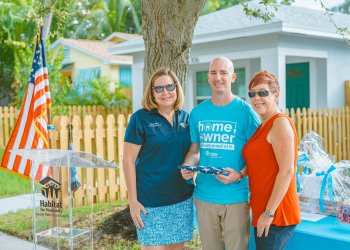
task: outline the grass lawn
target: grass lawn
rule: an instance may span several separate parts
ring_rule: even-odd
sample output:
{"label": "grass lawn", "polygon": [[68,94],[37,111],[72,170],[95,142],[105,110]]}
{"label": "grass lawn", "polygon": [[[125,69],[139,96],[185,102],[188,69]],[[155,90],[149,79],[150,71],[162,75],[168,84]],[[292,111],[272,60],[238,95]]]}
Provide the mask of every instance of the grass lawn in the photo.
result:
{"label": "grass lawn", "polygon": [[3,170],[0,167],[0,198],[14,196],[18,195],[31,193],[32,190],[31,185],[31,181],[20,177],[16,175]]}
{"label": "grass lawn", "polygon": [[[94,233],[94,249],[113,250],[139,250],[140,248],[136,241],[136,232],[129,214],[129,210],[126,201],[122,202],[116,202],[94,205],[93,227]],[[33,235],[32,226],[32,210],[21,210],[21,211],[0,216],[0,231],[28,240],[32,240]],[[78,208],[74,210],[75,217],[74,219],[79,223],[79,225],[90,224],[91,220],[88,209],[84,208]],[[185,249],[190,250],[201,249],[200,242],[197,235],[195,235],[194,239],[188,243]],[[83,245],[80,249],[84,249]]]}
{"label": "grass lawn", "polygon": [[[130,216],[126,201],[120,202],[114,202],[94,205],[93,225],[94,249],[109,250],[139,250],[141,249],[136,240],[136,231]],[[28,209],[15,212],[11,212],[4,215],[0,215],[0,231],[29,241],[33,241],[32,209]],[[13,174],[4,171],[0,169],[0,198],[15,196],[32,192],[31,181],[25,179]],[[89,215],[90,210],[85,207],[74,209],[75,220],[82,226],[91,224],[91,218]],[[192,250],[201,249],[200,241],[196,233],[194,239],[186,245],[186,250]],[[0,160],[2,157],[2,151],[0,147]],[[69,248],[61,247],[60,249],[64,250]],[[84,250],[84,245],[80,248]]]}
{"label": "grass lawn", "polygon": [[[0,198],[9,197],[18,195],[31,193],[31,182],[14,174],[4,171],[2,167],[0,167]],[[0,164],[2,159],[3,150],[4,149],[0,148]]]}

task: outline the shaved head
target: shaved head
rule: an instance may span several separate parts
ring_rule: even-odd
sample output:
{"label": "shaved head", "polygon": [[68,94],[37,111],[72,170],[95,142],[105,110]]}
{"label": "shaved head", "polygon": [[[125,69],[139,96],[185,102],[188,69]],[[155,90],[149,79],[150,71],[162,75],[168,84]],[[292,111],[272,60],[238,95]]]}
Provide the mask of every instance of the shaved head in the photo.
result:
{"label": "shaved head", "polygon": [[233,73],[234,71],[234,66],[232,62],[232,61],[225,57],[221,56],[221,57],[214,58],[211,62],[209,66],[209,68],[211,67],[214,62],[219,61],[225,61],[227,64],[228,68],[231,72],[231,69]]}

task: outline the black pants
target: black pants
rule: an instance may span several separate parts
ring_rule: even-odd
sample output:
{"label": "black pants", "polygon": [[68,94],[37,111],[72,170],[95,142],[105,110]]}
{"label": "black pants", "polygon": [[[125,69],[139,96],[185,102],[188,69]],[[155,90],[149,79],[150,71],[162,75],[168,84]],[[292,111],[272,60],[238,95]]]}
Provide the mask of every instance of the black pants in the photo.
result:
{"label": "black pants", "polygon": [[266,238],[264,235],[260,237],[257,237],[257,228],[254,228],[254,233],[256,246],[256,250],[283,250],[292,236],[296,227],[296,225],[284,226],[277,226],[271,225],[269,231],[268,235]]}

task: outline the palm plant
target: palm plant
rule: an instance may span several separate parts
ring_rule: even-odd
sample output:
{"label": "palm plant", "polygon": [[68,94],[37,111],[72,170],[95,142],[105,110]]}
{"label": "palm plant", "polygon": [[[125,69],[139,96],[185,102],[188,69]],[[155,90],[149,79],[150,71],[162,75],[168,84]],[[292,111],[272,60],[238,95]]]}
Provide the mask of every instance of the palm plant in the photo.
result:
{"label": "palm plant", "polygon": [[[11,98],[12,104],[20,105],[26,88],[26,84],[30,73],[33,54],[38,23],[41,17],[54,10],[59,17],[63,11],[68,8],[67,4],[63,5],[64,0],[14,0],[12,1],[0,1],[0,38],[2,42],[0,48],[3,54],[0,58],[0,93],[4,93],[11,94]],[[55,24],[62,25],[62,21]],[[50,30],[50,26],[44,28]]]}
{"label": "palm plant", "polygon": [[128,105],[130,104],[130,100],[123,94],[122,90],[124,87],[119,84],[115,85],[116,84],[112,83],[106,79],[95,79],[91,81],[92,88],[93,86],[93,90],[91,93],[91,97],[94,102],[94,105],[102,105],[108,108],[114,107],[117,106],[123,106]]}
{"label": "palm plant", "polygon": [[119,84],[115,85],[106,79],[102,78],[96,78],[84,84],[85,89],[82,93],[79,89],[75,88],[72,90],[65,88],[65,95],[62,99],[62,105],[100,105],[109,108],[117,106],[126,106],[131,104],[130,99],[123,92],[124,87]]}
{"label": "palm plant", "polygon": [[131,0],[98,0],[98,2],[94,5],[75,31],[74,38],[101,39],[107,36],[113,32],[119,31],[120,32],[140,33],[141,29],[140,20],[138,15]]}
{"label": "palm plant", "polygon": [[[3,53],[0,59],[0,76],[1,82],[0,91],[3,93],[8,93],[15,94],[26,81],[29,75],[29,67],[27,71],[27,64],[28,52],[30,53],[33,49],[32,42],[36,32],[36,23],[34,11],[34,0],[16,0],[7,2],[3,1],[0,2],[0,37],[2,42],[0,47]],[[22,76],[26,74],[26,80]],[[26,9],[22,7],[26,5]]]}

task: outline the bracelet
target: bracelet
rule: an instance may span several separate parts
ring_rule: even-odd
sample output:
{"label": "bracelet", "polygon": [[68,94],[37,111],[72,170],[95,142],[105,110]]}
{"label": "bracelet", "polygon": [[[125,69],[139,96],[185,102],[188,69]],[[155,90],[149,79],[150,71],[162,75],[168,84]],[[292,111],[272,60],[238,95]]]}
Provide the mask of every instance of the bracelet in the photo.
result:
{"label": "bracelet", "polygon": [[268,210],[266,209],[264,212],[264,216],[270,218],[274,218],[274,214],[273,214]]}

